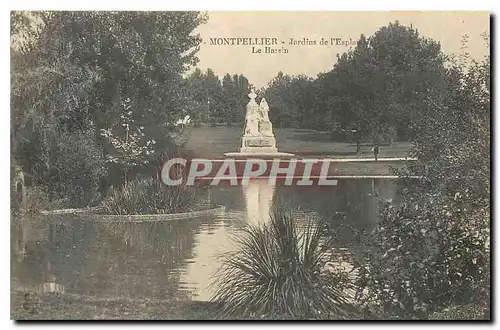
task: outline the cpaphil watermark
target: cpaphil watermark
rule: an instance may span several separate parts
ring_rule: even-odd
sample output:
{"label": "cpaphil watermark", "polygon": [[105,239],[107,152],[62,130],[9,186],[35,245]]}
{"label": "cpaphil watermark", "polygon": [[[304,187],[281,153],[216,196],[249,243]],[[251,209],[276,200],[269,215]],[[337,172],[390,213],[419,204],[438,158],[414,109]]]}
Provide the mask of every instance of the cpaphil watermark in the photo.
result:
{"label": "cpaphil watermark", "polygon": [[306,186],[316,185],[321,186],[328,186],[337,185],[338,180],[332,178],[333,169],[330,167],[332,160],[328,159],[260,159],[256,158],[250,159],[194,159],[174,158],[165,162],[161,170],[161,181],[165,184],[170,186],[203,184],[218,185],[246,185],[253,180],[268,180],[269,184],[276,184]]}

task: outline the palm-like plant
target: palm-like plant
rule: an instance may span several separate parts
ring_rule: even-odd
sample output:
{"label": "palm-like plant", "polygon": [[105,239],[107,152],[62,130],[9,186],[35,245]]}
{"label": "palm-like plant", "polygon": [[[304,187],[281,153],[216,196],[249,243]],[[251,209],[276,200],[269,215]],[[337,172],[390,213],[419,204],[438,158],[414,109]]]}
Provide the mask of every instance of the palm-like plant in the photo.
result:
{"label": "palm-like plant", "polygon": [[331,256],[330,249],[331,243],[322,226],[309,220],[305,228],[300,228],[294,219],[292,210],[274,206],[270,222],[262,226],[251,226],[246,228],[243,234],[235,238],[238,248],[232,253],[223,256],[222,266],[216,274],[214,285],[216,289],[212,300],[217,303],[219,313],[218,317],[254,317],[304,319],[327,318],[346,318],[352,315],[351,301],[354,291],[351,283],[338,276],[325,274],[324,266]]}

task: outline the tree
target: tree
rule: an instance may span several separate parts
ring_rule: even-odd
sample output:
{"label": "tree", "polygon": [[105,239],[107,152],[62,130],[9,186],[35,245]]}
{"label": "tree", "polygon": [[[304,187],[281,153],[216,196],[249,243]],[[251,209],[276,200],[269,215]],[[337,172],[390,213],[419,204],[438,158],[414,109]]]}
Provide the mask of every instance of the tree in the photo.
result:
{"label": "tree", "polygon": [[149,159],[149,155],[155,153],[153,148],[156,143],[154,139],[145,141],[143,132],[144,126],[137,126],[132,118],[133,111],[131,110],[130,99],[126,99],[122,104],[123,112],[121,116],[119,131],[117,132],[115,127],[112,129],[101,129],[101,135],[108,140],[115,152],[107,155],[107,162],[118,164],[121,168],[124,174],[124,185],[128,180],[127,175],[130,170],[136,167],[147,164]]}
{"label": "tree", "polygon": [[200,123],[204,121],[207,122],[208,108],[208,102],[209,100],[208,95],[204,87],[205,80],[205,76],[203,72],[198,68],[196,68],[193,73],[188,76],[186,80],[187,88],[190,94],[188,101],[190,104],[187,108],[191,109],[189,113],[190,117],[195,124],[195,125]]}
{"label": "tree", "polygon": [[208,120],[212,125],[223,120],[221,101],[223,97],[222,94],[222,87],[221,83],[219,79],[211,69],[207,69],[205,76],[204,88],[206,92]]}
{"label": "tree", "polygon": [[238,100],[237,89],[235,89],[235,85],[231,76],[228,72],[223,78],[222,83],[222,92],[223,98],[222,96],[221,102],[220,115],[225,119],[224,121],[229,124],[235,121],[236,115],[236,111],[238,107]]}
{"label": "tree", "polygon": [[250,84],[248,80],[244,75],[240,74],[239,76],[235,74],[233,77],[233,82],[235,85],[236,95],[237,101],[235,110],[233,120],[237,123],[243,124],[245,120],[246,110],[246,106],[248,102],[248,96],[251,90]]}
{"label": "tree", "polygon": [[316,93],[313,104],[313,113],[320,118],[325,118],[330,121],[329,128],[334,128],[337,124],[344,130],[356,130],[359,153],[361,140],[370,140],[376,143],[393,140],[396,134],[399,139],[409,139],[414,133],[413,121],[421,116],[422,100],[419,95],[432,91],[437,96],[445,86],[445,56],[441,53],[439,44],[419,35],[418,31],[395,22],[381,28],[372,36],[367,38],[362,34],[355,49],[340,55],[332,71],[319,75],[316,81]]}
{"label": "tree", "polygon": [[[424,116],[415,122],[417,134],[413,142],[412,155],[418,157],[418,161],[403,172],[401,182],[402,204],[388,204],[381,215],[379,227],[369,236],[367,252],[363,261],[366,265],[364,281],[382,302],[386,311],[401,317],[425,317],[430,313],[455,305],[473,304],[482,311],[489,311],[490,245],[490,60],[488,55],[481,63],[472,61],[471,66],[465,66],[452,62],[446,78],[448,88],[436,98],[433,92],[421,96],[426,106],[423,110]],[[409,177],[422,177],[417,181]]]}
{"label": "tree", "polygon": [[[147,137],[158,141],[155,150],[163,150],[170,145],[168,133],[172,124],[190,111],[189,94],[182,74],[197,61],[195,54],[201,39],[191,33],[205,18],[197,12],[42,12],[34,15],[40,22],[28,42],[21,47],[12,47],[12,124],[11,136],[14,154],[23,168],[31,172],[39,183],[52,166],[50,151],[59,131],[72,132],[95,132],[87,138],[97,145],[103,144],[98,132],[102,129],[109,129],[118,119],[121,114],[121,102],[129,98],[133,107],[132,119],[140,126]],[[12,17],[12,41],[18,31],[30,31],[31,23],[24,23],[27,15],[14,13]]]}
{"label": "tree", "polygon": [[103,147],[97,144],[93,138],[96,134],[91,130],[85,131],[78,131],[70,133],[66,132],[59,132],[50,145],[50,166],[47,170],[47,177],[39,178],[37,181],[43,185],[49,193],[49,197],[53,200],[58,200],[62,206],[75,207],[84,207],[90,205],[96,205],[103,196],[105,191],[102,186],[105,183],[107,171]]}
{"label": "tree", "polygon": [[309,98],[309,85],[311,81],[308,77],[302,75],[294,77],[289,76],[279,72],[275,78],[270,82],[265,92],[265,97],[269,104],[270,110],[269,114],[271,121],[281,127],[292,127],[296,128],[301,126],[303,121],[307,116],[307,110],[311,101]]}
{"label": "tree", "polygon": [[189,102],[192,102],[192,118],[198,122],[204,121],[209,122],[213,119],[218,122],[235,123],[243,124],[246,106],[248,102],[248,95],[250,91],[250,84],[245,76],[236,74],[231,75],[227,73],[223,76],[222,84],[211,69],[207,70],[206,75],[198,67],[193,73],[188,76],[187,81],[188,88],[191,96]]}

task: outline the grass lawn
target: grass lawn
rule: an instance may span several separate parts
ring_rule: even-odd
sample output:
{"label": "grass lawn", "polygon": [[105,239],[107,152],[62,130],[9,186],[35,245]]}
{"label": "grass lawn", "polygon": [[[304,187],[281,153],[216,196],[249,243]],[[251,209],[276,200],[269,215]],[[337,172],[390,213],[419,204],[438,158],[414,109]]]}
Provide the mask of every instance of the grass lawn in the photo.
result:
{"label": "grass lawn", "polygon": [[[362,155],[356,155],[356,143],[334,142],[330,141],[328,132],[320,132],[312,130],[300,129],[273,129],[277,142],[278,151],[293,153],[299,156],[320,156],[334,158],[373,158],[372,144],[363,144]],[[242,131],[242,127],[217,127],[201,126],[201,127],[189,127],[190,135],[186,145],[187,149],[193,152],[196,157],[217,158],[221,158],[225,152],[235,152],[239,150]],[[397,142],[390,146],[380,145],[380,149],[379,157],[405,157],[409,155],[410,142]]]}

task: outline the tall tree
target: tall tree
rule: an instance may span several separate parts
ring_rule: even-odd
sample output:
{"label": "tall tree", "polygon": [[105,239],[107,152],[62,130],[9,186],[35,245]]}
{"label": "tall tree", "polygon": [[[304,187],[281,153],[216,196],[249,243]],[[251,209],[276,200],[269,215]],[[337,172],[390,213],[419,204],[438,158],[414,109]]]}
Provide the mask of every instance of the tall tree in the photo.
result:
{"label": "tall tree", "polygon": [[357,130],[359,140],[370,140],[376,143],[391,140],[397,136],[400,139],[409,139],[414,132],[413,122],[423,115],[420,110],[423,109],[421,95],[433,92],[437,97],[446,87],[444,62],[446,58],[441,51],[438,43],[419,35],[418,31],[395,22],[381,28],[372,36],[367,38],[362,34],[354,49],[339,56],[333,70],[319,76],[316,80],[315,94],[312,112],[317,116],[331,120],[330,129],[338,125],[345,130]]}
{"label": "tall tree", "polygon": [[[156,146],[156,150],[162,150],[170,144],[168,137],[169,126],[188,112],[189,98],[182,75],[190,66],[196,63],[196,52],[201,39],[191,33],[205,18],[197,12],[49,12],[38,15],[43,28],[36,31],[28,49],[13,56],[12,78],[12,138],[15,156],[17,148],[21,143],[24,150],[33,150],[32,157],[18,157],[25,171],[35,174],[36,180],[43,180],[53,161],[49,152],[58,131],[77,132],[91,132],[89,138],[102,145],[98,131],[112,126],[121,115],[121,104],[126,100],[131,106],[132,116],[137,125],[144,126],[144,133],[159,142]],[[15,14],[11,17],[14,35],[25,16]]]}
{"label": "tall tree", "polygon": [[207,69],[205,76],[204,88],[206,93],[207,107],[207,114],[208,122],[214,124],[223,120],[223,116],[221,113],[222,109],[221,105],[221,101],[223,97],[222,90],[222,86],[220,81],[212,69]]}
{"label": "tall tree", "polygon": [[245,119],[246,111],[246,106],[249,100],[248,98],[251,88],[251,86],[248,80],[245,76],[241,74],[238,76],[235,74],[233,78],[234,83],[237,84],[236,92],[237,94],[237,105],[236,112],[234,120],[238,123],[244,123]]}
{"label": "tall tree", "polygon": [[195,125],[207,121],[208,109],[208,95],[204,87],[205,85],[205,76],[203,72],[198,68],[196,68],[193,73],[188,76],[186,80],[187,88],[190,96],[188,102],[191,104],[187,107],[191,110],[188,114]]}
{"label": "tall tree", "polygon": [[220,114],[222,115],[223,121],[229,124],[235,121],[236,117],[236,113],[238,100],[237,96],[237,90],[235,89],[235,85],[231,75],[228,73],[223,77],[222,84],[222,96]]}
{"label": "tall tree", "polygon": [[289,106],[291,101],[290,96],[291,77],[280,71],[275,78],[269,82],[269,84],[265,91],[265,95],[264,96],[269,104],[270,111],[269,112],[270,120],[279,127],[289,127],[295,124],[296,120],[296,109]]}
{"label": "tall tree", "polygon": [[380,227],[369,236],[369,244],[364,262],[367,267],[365,279],[373,292],[383,302],[384,310],[402,317],[427,317],[429,313],[458,305],[473,305],[475,311],[469,314],[471,318],[489,310],[490,280],[490,125],[490,57],[488,56],[481,62],[474,62],[469,66],[452,62],[446,74],[447,89],[439,91],[439,96],[432,91],[421,95],[424,116],[414,122],[418,133],[413,140],[412,153],[418,160],[401,173],[403,177],[400,181],[402,203],[389,205],[382,211]]}

